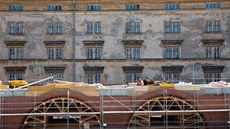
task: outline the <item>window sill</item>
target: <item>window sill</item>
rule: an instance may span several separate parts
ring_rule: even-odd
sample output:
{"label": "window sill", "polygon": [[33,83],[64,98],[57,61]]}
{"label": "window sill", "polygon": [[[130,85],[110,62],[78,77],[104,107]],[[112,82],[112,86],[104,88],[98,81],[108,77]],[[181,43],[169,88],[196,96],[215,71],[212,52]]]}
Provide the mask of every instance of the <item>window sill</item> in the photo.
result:
{"label": "window sill", "polygon": [[25,36],[25,34],[23,33],[7,33],[11,36]]}

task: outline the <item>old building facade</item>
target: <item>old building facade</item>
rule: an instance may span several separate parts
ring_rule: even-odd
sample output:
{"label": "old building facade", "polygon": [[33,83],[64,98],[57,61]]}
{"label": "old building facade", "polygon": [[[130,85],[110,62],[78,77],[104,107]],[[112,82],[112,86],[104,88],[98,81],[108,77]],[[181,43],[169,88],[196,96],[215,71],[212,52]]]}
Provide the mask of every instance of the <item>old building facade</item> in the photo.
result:
{"label": "old building facade", "polygon": [[30,82],[50,76],[54,76],[55,79],[69,81],[81,81],[89,83],[102,83],[107,85],[116,84],[124,84],[128,82],[135,82],[140,78],[144,79],[163,80],[171,80],[174,82],[183,81],[197,83],[207,83],[222,80],[230,82],[230,0],[189,0],[185,1],[177,0],[168,0],[155,2],[150,0],[136,0],[135,2],[131,0],[94,0],[89,1],[77,0],[49,0],[43,1],[39,0],[9,0],[7,1],[1,0],[0,15],[0,74],[1,72],[0,80],[5,81],[16,79],[24,79]]}

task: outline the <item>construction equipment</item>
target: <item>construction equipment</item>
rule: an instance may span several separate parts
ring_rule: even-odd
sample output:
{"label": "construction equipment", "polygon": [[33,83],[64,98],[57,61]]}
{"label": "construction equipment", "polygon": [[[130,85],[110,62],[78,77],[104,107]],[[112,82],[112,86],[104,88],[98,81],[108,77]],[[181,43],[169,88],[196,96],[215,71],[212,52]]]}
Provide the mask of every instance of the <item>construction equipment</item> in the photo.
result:
{"label": "construction equipment", "polygon": [[9,87],[9,88],[13,89],[18,87],[23,86],[28,84],[27,81],[23,80],[10,80],[12,81],[8,81]]}
{"label": "construction equipment", "polygon": [[29,87],[30,86],[41,82],[46,81],[50,79],[53,79],[52,75],[51,77],[47,77],[47,78],[36,81],[28,84],[28,83],[22,86],[15,88],[13,88],[13,90],[17,90]]}

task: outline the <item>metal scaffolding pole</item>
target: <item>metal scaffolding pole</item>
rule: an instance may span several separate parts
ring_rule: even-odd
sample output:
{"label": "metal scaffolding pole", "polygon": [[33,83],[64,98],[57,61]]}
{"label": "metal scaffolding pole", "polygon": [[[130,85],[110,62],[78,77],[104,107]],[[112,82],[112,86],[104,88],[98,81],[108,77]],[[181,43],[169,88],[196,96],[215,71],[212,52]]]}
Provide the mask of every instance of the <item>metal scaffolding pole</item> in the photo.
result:
{"label": "metal scaffolding pole", "polygon": [[104,93],[103,95],[103,90],[100,90],[100,129],[104,129],[104,118],[103,105],[103,99]]}
{"label": "metal scaffolding pole", "polygon": [[[4,113],[3,112],[3,102],[4,94],[5,93],[1,92],[0,97],[0,114]],[[4,129],[4,124],[2,116],[0,116],[1,125],[1,129]]]}
{"label": "metal scaffolding pole", "polygon": [[[228,117],[228,123],[227,121],[228,125],[228,129],[230,129],[230,110],[228,111],[228,115],[229,119]],[[228,94],[228,109],[230,109],[230,94]]]}
{"label": "metal scaffolding pole", "polygon": [[67,99],[68,97],[67,102],[67,129],[69,129],[69,115],[70,117],[69,112],[69,95],[70,93],[68,89],[67,94]]}

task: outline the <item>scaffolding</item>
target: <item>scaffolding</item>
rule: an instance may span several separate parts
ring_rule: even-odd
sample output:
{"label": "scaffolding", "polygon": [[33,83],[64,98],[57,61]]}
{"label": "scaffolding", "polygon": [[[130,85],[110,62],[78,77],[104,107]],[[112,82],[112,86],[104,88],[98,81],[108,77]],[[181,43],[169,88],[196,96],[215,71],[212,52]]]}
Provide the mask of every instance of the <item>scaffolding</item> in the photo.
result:
{"label": "scaffolding", "polygon": [[[33,92],[32,99],[28,99],[31,101],[7,101],[10,97],[3,94],[7,92],[1,92],[0,105],[0,115],[1,129],[13,128],[34,129],[64,129],[62,128],[70,129],[74,128],[85,129],[104,129],[108,128],[113,129],[119,128],[134,129],[155,128],[160,129],[213,129],[211,128],[225,129],[229,128],[230,116],[230,94],[222,94],[215,98],[215,96],[210,99],[206,99],[202,96],[200,91],[184,91],[189,97],[186,99],[172,94],[172,89],[158,90],[162,92],[148,99],[144,99],[138,94],[134,88],[125,89],[127,94],[120,93],[117,97],[105,88],[98,88],[99,96],[92,96],[94,99],[81,100],[74,97],[75,92],[70,90],[59,90],[55,92],[65,92],[65,95],[51,97],[44,101],[40,101],[39,96],[37,92]],[[14,125],[7,123],[4,119],[9,118],[13,119],[19,117],[23,117],[22,123],[14,123],[20,125]],[[210,113],[210,117],[216,116],[216,119],[208,119]],[[84,97],[90,97],[89,95]]]}

